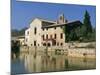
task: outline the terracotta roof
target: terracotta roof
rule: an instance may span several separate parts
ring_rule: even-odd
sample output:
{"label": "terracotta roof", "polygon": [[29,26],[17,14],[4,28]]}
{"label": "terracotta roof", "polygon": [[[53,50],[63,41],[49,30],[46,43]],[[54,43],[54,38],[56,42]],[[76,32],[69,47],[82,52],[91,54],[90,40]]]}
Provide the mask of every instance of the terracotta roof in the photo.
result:
{"label": "terracotta roof", "polygon": [[67,25],[71,25],[76,23],[81,24],[83,24],[79,21],[74,21],[70,22],[61,24],[55,24],[44,26],[42,26],[42,28],[46,28],[57,27]]}

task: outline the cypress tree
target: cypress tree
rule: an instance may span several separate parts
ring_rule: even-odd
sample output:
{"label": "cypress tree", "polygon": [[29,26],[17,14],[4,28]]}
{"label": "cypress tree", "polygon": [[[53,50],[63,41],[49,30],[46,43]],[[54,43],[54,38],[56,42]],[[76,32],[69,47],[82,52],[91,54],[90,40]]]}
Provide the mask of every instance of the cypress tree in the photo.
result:
{"label": "cypress tree", "polygon": [[82,28],[85,28],[85,33],[87,36],[87,34],[92,32],[92,27],[90,19],[90,15],[89,15],[88,11],[85,11],[84,20],[83,25],[85,26]]}

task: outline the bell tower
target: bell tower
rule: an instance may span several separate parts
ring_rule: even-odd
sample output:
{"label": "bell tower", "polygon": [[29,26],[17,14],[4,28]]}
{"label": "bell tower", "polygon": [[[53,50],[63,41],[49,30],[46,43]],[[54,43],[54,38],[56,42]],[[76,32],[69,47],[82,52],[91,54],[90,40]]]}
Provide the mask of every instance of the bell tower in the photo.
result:
{"label": "bell tower", "polygon": [[60,14],[57,21],[57,24],[62,24],[67,22],[65,19],[64,14]]}

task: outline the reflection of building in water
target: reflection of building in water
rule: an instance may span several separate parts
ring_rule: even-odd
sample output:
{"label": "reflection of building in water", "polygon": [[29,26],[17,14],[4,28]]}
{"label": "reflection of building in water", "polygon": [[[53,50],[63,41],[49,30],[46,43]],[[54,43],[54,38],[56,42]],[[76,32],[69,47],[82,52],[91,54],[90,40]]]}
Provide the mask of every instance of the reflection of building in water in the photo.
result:
{"label": "reflection of building in water", "polygon": [[90,69],[95,68],[96,64],[95,60],[91,59],[83,58],[71,58],[73,57],[67,58],[67,56],[57,55],[51,56],[41,55],[37,55],[35,58],[33,54],[24,54],[26,55],[23,54],[22,56],[24,59],[25,71],[26,69],[29,73],[36,72],[42,72],[57,71],[71,70],[86,69]]}
{"label": "reflection of building in water", "polygon": [[64,14],[61,14],[57,20],[58,21],[52,21],[40,19],[41,18],[36,18],[30,23],[30,27],[25,31],[25,43],[29,46],[47,46],[45,45],[52,46],[64,46],[65,42],[65,35],[63,29],[65,25],[67,25],[71,28],[70,29],[80,26],[82,23],[80,21],[76,21],[70,22],[65,19]]}
{"label": "reflection of building in water", "polygon": [[56,59],[56,70],[64,70],[65,66],[65,60],[64,56],[57,56]]}
{"label": "reflection of building in water", "polygon": [[41,65],[42,67],[41,60],[41,56],[36,56],[38,57],[34,58],[34,55],[26,55],[25,58],[25,67],[28,71],[29,72],[41,72]]}
{"label": "reflection of building in water", "polygon": [[65,66],[65,58],[61,56],[55,57],[41,56],[36,56],[36,58],[34,58],[34,55],[29,55],[29,54],[25,56],[25,68],[30,72],[40,72],[51,71],[55,71],[64,70]]}

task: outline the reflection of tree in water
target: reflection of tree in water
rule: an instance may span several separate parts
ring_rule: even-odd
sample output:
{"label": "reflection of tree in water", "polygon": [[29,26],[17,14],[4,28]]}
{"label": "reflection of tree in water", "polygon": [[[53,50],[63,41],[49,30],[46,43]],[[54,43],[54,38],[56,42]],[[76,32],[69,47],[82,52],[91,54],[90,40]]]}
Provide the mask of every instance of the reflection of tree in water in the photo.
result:
{"label": "reflection of tree in water", "polygon": [[20,45],[19,41],[12,41],[11,44],[11,58],[13,59],[14,58],[18,58],[19,57],[20,49]]}
{"label": "reflection of tree in water", "polygon": [[53,57],[52,60],[53,64],[54,62],[55,68],[56,66],[56,58]]}
{"label": "reflection of tree in water", "polygon": [[88,64],[93,65],[89,63],[88,63],[87,59],[83,58],[85,59],[67,58],[66,56],[62,55],[45,55],[47,54],[40,55],[39,53],[39,56],[37,52],[37,56],[35,58],[34,56],[34,52],[33,54],[31,53],[32,54],[28,53],[25,55],[25,64],[24,62],[26,70],[30,73],[37,72],[44,72],[57,71],[72,70],[81,69],[85,69],[87,67],[88,69]]}
{"label": "reflection of tree in water", "polygon": [[65,59],[61,56],[57,56],[43,55],[37,55],[35,58],[34,55],[30,54],[27,54],[25,57],[25,68],[30,72],[45,72],[54,71],[63,70],[65,65],[64,64]]}
{"label": "reflection of tree in water", "polygon": [[83,59],[77,58],[68,58],[67,56],[63,55],[50,55],[48,52],[48,55],[44,54],[41,54],[37,53],[36,57],[34,57],[34,53],[20,53],[20,55],[21,59],[19,59],[24,61],[23,65],[24,64],[25,69],[28,73],[43,72],[59,71],[64,71],[75,70],[90,69],[88,68],[92,69],[90,68],[95,68],[95,61],[90,59],[89,61],[87,58],[81,58]]}
{"label": "reflection of tree in water", "polygon": [[65,59],[65,69],[68,69],[68,59]]}

